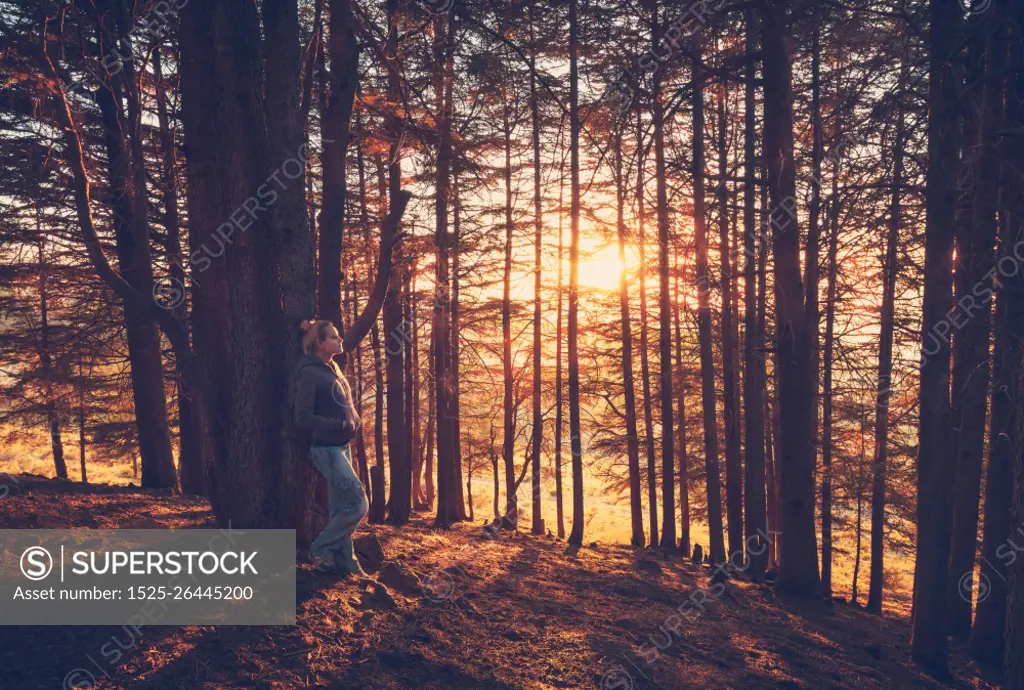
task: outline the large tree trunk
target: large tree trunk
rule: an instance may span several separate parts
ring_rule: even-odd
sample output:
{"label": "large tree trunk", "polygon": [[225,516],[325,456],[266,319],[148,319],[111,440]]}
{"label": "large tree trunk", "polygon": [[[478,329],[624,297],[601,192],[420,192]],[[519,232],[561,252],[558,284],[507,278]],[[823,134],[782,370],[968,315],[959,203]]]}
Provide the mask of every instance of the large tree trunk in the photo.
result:
{"label": "large tree trunk", "polygon": [[[906,138],[904,109],[901,100],[897,100],[897,122],[892,152],[893,158],[893,170],[883,274],[883,289],[879,338],[878,371],[874,433],[874,453],[872,466],[871,533],[870,576],[867,611],[880,614],[882,608],[884,581],[886,480],[888,452],[887,447],[893,364],[892,358],[896,283],[899,268],[898,251],[904,166],[904,147]],[[896,99],[902,99],[907,67],[902,66]]]}
{"label": "large tree trunk", "polygon": [[698,291],[698,334],[702,391],[702,409],[705,451],[708,518],[710,541],[709,555],[713,564],[723,563],[726,558],[723,536],[721,497],[721,481],[719,468],[714,363],[713,358],[709,294],[711,286],[708,263],[708,240],[705,215],[704,109],[703,78],[699,54],[693,58],[693,172],[694,186],[693,215],[696,250],[696,279]]}
{"label": "large tree trunk", "polygon": [[[768,558],[766,498],[765,475],[765,437],[764,390],[765,370],[763,348],[764,337],[759,318],[756,266],[757,252],[765,253],[764,237],[756,238],[755,196],[757,187],[755,160],[755,62],[751,60],[745,65],[744,140],[744,204],[743,219],[744,227],[743,248],[745,257],[744,270],[744,322],[745,326],[744,357],[745,384],[743,388],[745,457],[744,472],[744,501],[747,572],[755,579],[760,579],[766,570]],[[753,54],[757,46],[753,9],[747,9],[745,16],[745,39],[747,52]]]}
{"label": "large tree trunk", "polygon": [[742,466],[739,429],[740,420],[737,399],[737,387],[734,345],[732,286],[734,278],[730,264],[729,195],[726,181],[728,162],[726,116],[727,85],[722,83],[722,93],[718,97],[718,169],[719,179],[717,188],[720,253],[720,283],[722,306],[721,323],[723,373],[723,400],[726,454],[726,504],[729,554],[744,554],[743,529]]}
{"label": "large tree trunk", "polygon": [[800,239],[795,210],[796,200],[795,168],[793,157],[793,108],[791,64],[787,46],[791,41],[785,3],[764,3],[762,29],[764,88],[764,152],[771,205],[776,330],[775,337],[781,454],[777,459],[781,477],[782,527],[781,562],[778,583],[779,588],[806,595],[815,595],[819,588],[814,510],[815,506],[814,457],[812,430],[813,387],[810,338],[803,300],[803,288],[800,267]]}
{"label": "large tree trunk", "polygon": [[[659,303],[659,346],[661,421],[662,479],[663,514],[661,547],[676,550],[674,445],[673,420],[671,322],[671,294],[669,278],[669,248],[670,230],[668,212],[667,179],[665,162],[664,105],[661,101],[660,89],[661,79],[659,70],[653,75],[652,104],[656,168],[657,218],[658,225]],[[658,18],[658,7],[654,5],[652,11],[652,46],[656,48],[661,38],[661,29]]]}
{"label": "large tree trunk", "polygon": [[963,594],[973,590],[973,574],[977,549],[978,517],[990,367],[989,350],[991,320],[992,270],[995,262],[996,214],[999,197],[1000,166],[996,140],[1003,121],[1003,84],[1007,44],[998,11],[985,15],[971,15],[982,21],[978,38],[972,38],[970,48],[975,53],[985,50],[983,78],[979,73],[980,88],[976,88],[981,124],[977,141],[965,140],[964,144],[972,153],[965,153],[974,171],[973,190],[967,195],[969,210],[957,222],[955,282],[954,286],[957,308],[967,320],[955,338],[954,368],[952,375],[952,415],[957,454],[954,479],[952,516],[953,520],[947,593],[947,622],[949,634],[960,641],[968,638],[971,625],[971,597]]}
{"label": "large tree trunk", "polygon": [[620,130],[614,134],[614,156],[615,170],[618,254],[622,266],[619,281],[619,293],[621,328],[623,385],[624,391],[624,410],[626,425],[628,464],[628,475],[630,491],[631,545],[642,548],[645,544],[642,511],[642,504],[636,410],[635,387],[633,375],[633,346],[628,284],[626,270],[626,230],[624,209],[625,203],[625,182],[622,165],[622,138]]}
{"label": "large tree trunk", "polygon": [[[283,268],[275,258],[302,241],[300,237],[282,237],[279,228],[301,209],[302,219],[293,232],[306,234],[301,127],[287,116],[292,96],[282,78],[291,68],[298,75],[298,17],[281,2],[266,2],[264,20],[269,38],[281,39],[279,59],[266,81],[279,91],[265,109],[285,119],[275,122],[276,133],[272,141],[265,126],[259,24],[255,6],[239,8],[222,2],[186,5],[181,14],[183,118],[189,155],[189,216],[193,254],[206,252],[207,265],[192,291],[196,354],[212,394],[205,402],[204,419],[213,426],[211,446],[214,458],[209,470],[209,497],[219,523],[242,527],[291,527],[299,530],[299,544],[309,539],[312,528],[305,519],[312,494],[312,474],[301,450],[302,441],[291,427],[287,376],[298,355],[297,320],[288,324],[281,306]],[[303,275],[289,265],[288,283],[298,281],[307,296],[312,291],[311,265]],[[282,345],[281,333],[289,333],[289,349]],[[230,93],[232,98],[214,98],[215,93]],[[235,216],[236,227],[223,220]],[[295,162],[284,171],[286,159]],[[236,232],[251,225],[252,232]]]}
{"label": "large tree trunk", "polygon": [[[995,338],[992,374],[992,399],[989,456],[985,480],[984,531],[981,552],[980,580],[974,625],[969,638],[969,651],[979,661],[995,665],[1004,662],[1004,687],[1024,688],[1024,675],[1019,656],[1024,639],[1020,625],[1024,616],[1020,565],[1011,568],[1013,551],[1007,540],[1020,544],[1020,525],[1024,524],[1021,496],[1024,486],[1021,471],[1021,410],[1024,405],[1024,277],[1016,264],[1020,262],[1020,244],[1024,239],[1024,180],[1018,167],[1024,153],[1024,146],[1019,135],[1001,133],[996,145],[1002,165],[1002,192],[999,235],[999,254],[994,328]],[[1014,6],[1001,6],[1013,23],[1009,51],[1011,59],[1005,99],[1006,107],[1004,131],[1020,130],[1024,124],[1024,9],[1018,4]]]}
{"label": "large tree trunk", "polygon": [[578,339],[579,234],[580,216],[579,142],[580,126],[578,96],[578,35],[577,0],[569,0],[570,112],[571,235],[570,250],[570,273],[567,335],[568,343],[570,438],[572,461],[573,526],[569,538],[569,545],[582,546],[584,515],[583,474],[580,409],[580,389]]}
{"label": "large tree trunk", "polygon": [[952,304],[952,263],[959,137],[958,86],[950,55],[958,41],[962,9],[956,0],[930,0],[930,69],[925,245],[925,263],[920,390],[917,520],[918,529],[914,584],[913,659],[930,672],[939,676],[948,676],[946,629],[946,589],[949,575],[951,492],[955,456],[950,443],[950,325],[945,316]]}

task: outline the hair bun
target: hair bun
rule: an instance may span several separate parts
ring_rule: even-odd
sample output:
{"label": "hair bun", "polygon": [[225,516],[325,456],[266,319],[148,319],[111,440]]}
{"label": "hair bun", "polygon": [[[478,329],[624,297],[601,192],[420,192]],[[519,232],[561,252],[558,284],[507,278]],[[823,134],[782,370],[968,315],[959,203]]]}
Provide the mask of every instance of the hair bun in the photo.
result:
{"label": "hair bun", "polygon": [[300,330],[305,331],[312,327],[314,323],[311,319],[304,319],[300,324]]}

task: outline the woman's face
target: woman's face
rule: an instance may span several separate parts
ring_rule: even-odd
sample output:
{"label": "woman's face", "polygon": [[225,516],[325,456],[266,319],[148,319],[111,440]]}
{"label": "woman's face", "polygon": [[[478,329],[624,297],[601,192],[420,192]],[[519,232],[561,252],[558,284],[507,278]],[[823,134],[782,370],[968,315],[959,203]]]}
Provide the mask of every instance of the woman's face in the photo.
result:
{"label": "woman's face", "polygon": [[317,345],[318,353],[322,355],[336,355],[342,353],[343,345],[340,335],[335,327],[331,326],[327,331],[326,336],[323,340],[318,340]]}

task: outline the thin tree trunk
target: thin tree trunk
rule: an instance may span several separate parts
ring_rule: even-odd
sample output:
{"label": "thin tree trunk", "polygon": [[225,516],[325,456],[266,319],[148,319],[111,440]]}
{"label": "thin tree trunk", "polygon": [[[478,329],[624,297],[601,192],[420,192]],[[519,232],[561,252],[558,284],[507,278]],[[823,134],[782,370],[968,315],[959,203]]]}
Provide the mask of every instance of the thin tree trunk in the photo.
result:
{"label": "thin tree trunk", "polygon": [[[542,237],[543,218],[542,213],[539,105],[536,88],[535,65],[535,55],[530,56],[530,98],[534,168],[534,219],[535,231],[533,353],[532,430],[533,434],[532,449],[532,534],[544,534],[541,498],[541,449],[543,429],[543,422],[541,409],[542,319],[541,281]],[[530,9],[531,44],[533,40],[534,16]],[[621,228],[621,210],[619,224]]]}
{"label": "thin tree trunk", "polygon": [[[141,139],[141,111],[133,62],[127,61],[119,74],[109,79],[96,95],[101,112],[108,163],[109,202],[114,213],[115,245],[121,274],[130,285],[143,294],[154,295],[148,211],[147,177]],[[152,314],[127,300],[124,304],[125,327],[140,455],[142,460],[142,487],[177,489],[177,472],[174,465],[164,386],[162,355],[159,330]],[[99,29],[107,40],[114,41],[131,50],[123,7],[113,13],[117,19],[101,19]]]}
{"label": "thin tree trunk", "polygon": [[[805,308],[810,351],[810,378],[812,393],[810,412],[811,420],[812,466],[816,460],[819,443],[818,430],[818,405],[820,377],[820,306],[819,302],[821,221],[821,166],[823,151],[820,97],[820,59],[821,55],[820,34],[820,20],[814,19],[811,56],[811,96],[812,150],[808,228],[804,270]],[[827,567],[822,563],[823,578]],[[831,589],[822,594],[829,596]]]}
{"label": "thin tree trunk", "polygon": [[[898,102],[897,122],[893,150],[893,173],[886,248],[883,270],[883,288],[878,363],[878,383],[874,432],[874,452],[872,468],[871,533],[870,577],[867,610],[878,614],[882,609],[884,578],[886,481],[888,450],[888,432],[893,363],[892,358],[896,281],[899,268],[898,246],[901,217],[901,199],[903,182],[904,148],[906,136],[904,107]],[[906,74],[906,68],[902,67],[898,91],[900,98]]]}
{"label": "thin tree trunk", "polygon": [[[161,51],[159,47],[153,51],[153,68],[156,92],[157,117],[160,136],[160,149],[162,158],[161,181],[169,272],[172,283],[183,290],[185,275],[182,261],[176,173],[176,147],[170,123],[166,90],[162,69]],[[184,381],[183,362],[175,355],[175,376],[177,389],[179,444],[178,467],[180,488],[184,494],[204,495],[205,491],[205,473],[203,465],[202,435],[196,424],[193,399],[194,394]],[[182,299],[174,309],[175,314],[183,323],[187,323],[188,315],[186,300]]]}
{"label": "thin tree trunk", "polygon": [[638,103],[637,122],[637,148],[640,152],[638,156],[636,193],[638,214],[639,280],[640,304],[640,343],[642,390],[644,406],[644,417],[649,519],[650,523],[650,546],[658,545],[657,479],[651,393],[648,339],[648,319],[646,277],[647,270],[646,249],[646,221],[644,197],[645,185],[644,175],[645,157],[643,153],[641,112]]}
{"label": "thin tree trunk", "polygon": [[564,172],[560,166],[559,175],[559,203],[558,207],[559,217],[557,264],[558,262],[556,326],[556,378],[555,389],[556,407],[554,469],[555,476],[557,535],[560,539],[565,537],[564,513],[562,483],[562,440],[563,418],[563,370],[562,366],[563,312],[563,191]]}
{"label": "thin tree trunk", "polygon": [[[659,347],[661,420],[663,523],[660,543],[663,548],[675,550],[677,546],[675,522],[675,488],[672,377],[672,353],[671,338],[672,330],[668,255],[669,251],[670,231],[668,211],[667,178],[665,162],[664,105],[661,101],[660,91],[661,77],[657,70],[653,75],[652,100],[656,169],[659,281]],[[652,14],[652,46],[657,47],[661,37],[657,6],[653,5]]]}
{"label": "thin tree trunk", "polygon": [[[766,506],[765,513],[769,532],[772,536],[768,544],[768,560],[767,567],[777,569],[779,565],[779,537],[781,530],[779,505],[778,476],[775,459],[778,455],[775,451],[776,425],[777,421],[773,397],[769,395],[767,387],[767,355],[760,357],[760,371],[763,375],[761,390],[762,401],[765,462]],[[760,197],[759,229],[761,240],[758,251],[757,302],[757,328],[762,344],[766,342],[767,294],[767,258],[770,246],[767,242],[769,213],[767,187],[762,170]]]}
{"label": "thin tree trunk", "polygon": [[437,444],[437,510],[434,526],[446,529],[459,517],[457,502],[460,481],[454,468],[453,425],[448,417],[450,413],[451,377],[449,369],[451,362],[450,298],[448,216],[448,203],[452,147],[450,111],[446,91],[446,50],[448,38],[445,15],[434,15],[434,34],[433,55],[435,63],[435,107],[438,114],[438,145],[435,202],[435,215],[437,256],[435,272],[435,296],[433,312],[435,401]]}
{"label": "thin tree trunk", "polygon": [[[681,527],[679,546],[681,552],[685,555],[691,553],[689,489],[689,462],[687,446],[685,392],[686,392],[685,371],[683,363],[680,306],[682,300],[681,279],[684,267],[679,265],[677,253],[675,285],[675,299],[673,305],[673,315],[674,319],[676,367],[679,379],[677,393],[679,413],[677,427],[678,433],[677,446],[679,474],[679,483]],[[639,493],[639,477],[637,477],[637,488]],[[635,411],[634,414],[634,429],[635,427]]]}
{"label": "thin tree trunk", "polygon": [[[385,519],[386,506],[385,453],[385,421],[384,417],[386,390],[384,366],[385,358],[379,320],[375,320],[370,333],[373,356],[375,383],[375,425],[374,429],[375,439],[375,467],[371,469],[371,480],[373,491],[368,517],[370,522],[382,523]],[[387,190],[385,167],[379,153],[375,153],[374,160],[377,176],[378,198],[382,207],[386,204]],[[375,274],[376,265],[374,260]]]}
{"label": "thin tree trunk", "polygon": [[705,214],[704,102],[700,54],[693,58],[693,176],[694,182],[693,215],[696,250],[696,279],[698,291],[698,334],[702,388],[702,409],[705,449],[708,522],[710,542],[709,554],[712,564],[722,564],[726,558],[723,534],[721,498],[721,481],[719,468],[714,363],[713,358],[709,294],[711,286],[708,263],[708,238]]}
{"label": "thin tree trunk", "polygon": [[862,413],[860,436],[861,444],[858,465],[857,493],[855,562],[852,584],[851,597],[851,604],[858,607],[858,585],[861,561],[862,545],[862,515],[863,493],[863,468],[865,451],[866,419],[866,411]]}
{"label": "thin tree trunk", "polygon": [[85,395],[85,389],[83,385],[79,390],[79,398],[78,421],[81,482],[84,484],[88,484],[86,457],[86,418]]}
{"label": "thin tree trunk", "polygon": [[428,509],[432,508],[435,495],[434,472],[434,449],[436,414],[436,372],[434,372],[434,362],[436,343],[436,333],[432,327],[430,339],[428,366],[430,372],[427,376],[428,400],[428,406],[426,430],[425,470],[426,498]]}
{"label": "thin tree trunk", "polygon": [[[452,276],[452,294],[450,313],[451,322],[450,359],[450,373],[452,381],[449,398],[450,420],[452,427],[452,437],[454,464],[453,468],[454,480],[458,487],[456,499],[456,509],[457,519],[463,520],[468,517],[465,511],[465,502],[461,486],[462,462],[460,387],[460,305],[461,215],[460,191],[457,172],[453,172],[452,192],[453,198]],[[448,70],[451,75],[452,63],[451,50],[454,43],[454,39],[449,42]],[[451,103],[452,78],[447,81],[447,101]]]}
{"label": "thin tree trunk", "polygon": [[321,121],[321,155],[323,170],[323,205],[319,217],[319,269],[317,287],[317,309],[319,317],[340,325],[342,321],[341,296],[342,280],[341,263],[342,241],[347,189],[346,170],[346,157],[350,135],[350,123],[358,82],[359,47],[355,39],[351,0],[330,0],[329,39],[330,64],[329,91]]}
{"label": "thin tree trunk", "polygon": [[[67,479],[68,475],[61,435],[61,425],[56,406],[53,381],[56,377],[51,357],[48,291],[48,271],[44,256],[45,234],[39,233],[38,260],[40,309],[40,328],[39,351],[42,378],[45,383],[45,398],[44,403],[56,477],[62,479]],[[39,229],[39,215],[37,206],[37,233]]]}
{"label": "thin tree trunk", "polygon": [[723,397],[726,455],[726,503],[729,554],[745,554],[743,542],[743,527],[742,466],[740,443],[740,423],[737,396],[734,345],[732,286],[733,277],[730,263],[729,196],[726,180],[728,159],[726,136],[726,101],[728,93],[727,86],[724,82],[718,98],[718,165],[719,181],[717,186],[719,231],[720,277],[721,298],[722,302],[721,326],[724,393]]}
{"label": "thin tree trunk", "polygon": [[511,327],[511,285],[513,222],[513,211],[511,157],[511,144],[512,130],[509,98],[505,98],[504,117],[504,173],[505,195],[503,294],[502,302],[503,382],[503,458],[505,479],[506,513],[514,522],[509,527],[518,527],[518,504],[515,486],[515,428],[516,424],[513,397],[513,381]]}
{"label": "thin tree trunk", "polygon": [[[837,297],[837,275],[838,271],[837,254],[841,206],[839,198],[838,169],[833,173],[832,186],[831,226],[829,235],[826,316],[824,352],[823,418],[822,425],[822,467],[821,514],[822,532],[821,543],[822,557],[821,576],[823,597],[829,599],[832,594],[832,553],[833,549],[832,518],[833,390],[833,381],[835,304]],[[861,495],[858,491],[858,569],[859,561],[860,531],[859,527]]]}
{"label": "thin tree trunk", "polygon": [[623,370],[624,408],[626,425],[628,461],[628,474],[630,491],[631,545],[642,548],[645,544],[642,511],[642,503],[636,411],[635,388],[633,373],[632,331],[626,265],[626,230],[624,209],[625,201],[625,183],[622,166],[622,141],[621,130],[614,134],[614,150],[616,198],[618,254],[621,267],[619,281],[619,294],[621,325],[621,339],[623,350]]}
{"label": "thin tree trunk", "polygon": [[[756,581],[762,577],[767,567],[770,546],[766,541],[768,525],[766,508],[764,383],[765,377],[763,325],[759,310],[756,268],[757,252],[766,253],[765,237],[755,238],[755,198],[757,182],[755,164],[755,64],[752,60],[747,62],[745,69],[744,134],[744,232],[743,245],[745,258],[744,271],[744,320],[745,328],[744,353],[745,384],[743,388],[745,457],[744,476],[745,547],[747,554],[748,572]],[[745,16],[747,53],[753,54],[757,46],[753,9],[747,9]]]}
{"label": "thin tree trunk", "polygon": [[[406,445],[404,378],[404,359],[406,354],[402,308],[400,296],[402,280],[401,271],[394,271],[391,277],[391,288],[386,292],[383,308],[383,318],[385,346],[388,356],[386,360],[387,388],[387,438],[391,489],[388,501],[388,522],[397,525],[406,524],[411,510],[411,481],[409,449]],[[398,55],[398,16],[399,0],[386,0],[388,30],[384,48],[387,77],[387,99],[390,107],[397,110],[400,106],[402,85],[397,65]],[[393,210],[400,192],[402,170],[401,161],[401,143],[404,126],[397,115],[387,117],[389,139],[388,192],[389,205]]]}
{"label": "thin tree trunk", "polygon": [[570,114],[571,233],[570,252],[570,274],[568,316],[568,334],[570,438],[572,461],[573,509],[573,525],[568,544],[582,546],[584,522],[583,472],[580,409],[580,389],[578,339],[579,232],[580,216],[579,142],[580,126],[578,96],[578,33],[577,0],[569,0]]}

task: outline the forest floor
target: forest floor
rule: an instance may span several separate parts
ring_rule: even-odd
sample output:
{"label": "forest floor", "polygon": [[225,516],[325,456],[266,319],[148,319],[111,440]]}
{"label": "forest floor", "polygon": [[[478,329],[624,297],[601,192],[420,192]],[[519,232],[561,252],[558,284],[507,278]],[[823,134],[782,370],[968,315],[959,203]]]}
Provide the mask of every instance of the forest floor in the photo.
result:
{"label": "forest floor", "polygon": [[[379,542],[384,558],[372,581],[348,582],[313,572],[305,562],[297,566],[297,624],[293,626],[152,626],[136,630],[123,626],[0,626],[0,688],[14,690],[87,687],[144,689],[245,688],[272,690],[299,688],[443,689],[468,688],[506,689],[597,688],[604,690],[643,690],[647,688],[995,688],[958,648],[950,656],[957,683],[944,686],[924,676],[909,663],[909,621],[904,616],[875,616],[839,602],[832,606],[783,596],[768,585],[729,580],[724,593],[710,583],[711,569],[656,550],[590,543],[572,555],[560,539],[504,531],[498,539],[485,539],[479,526],[463,523],[448,532],[431,530],[427,515],[402,528],[364,524],[359,531],[364,552]],[[207,502],[131,488],[80,484],[27,475],[4,475],[5,495],[0,501],[0,528],[214,528]],[[123,651],[115,664],[99,652],[113,640]],[[704,600],[703,611],[686,604],[686,617],[671,618],[691,596]]]}

